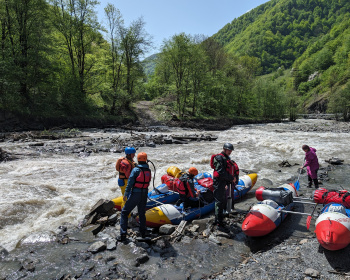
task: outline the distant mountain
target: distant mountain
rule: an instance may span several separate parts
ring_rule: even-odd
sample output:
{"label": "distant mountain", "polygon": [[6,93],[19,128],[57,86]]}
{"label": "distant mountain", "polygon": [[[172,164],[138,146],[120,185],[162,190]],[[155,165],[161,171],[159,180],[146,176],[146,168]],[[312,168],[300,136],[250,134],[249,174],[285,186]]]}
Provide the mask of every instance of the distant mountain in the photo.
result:
{"label": "distant mountain", "polygon": [[147,77],[151,76],[154,72],[155,70],[156,62],[158,55],[159,54],[154,54],[146,58],[142,61],[143,68]]}

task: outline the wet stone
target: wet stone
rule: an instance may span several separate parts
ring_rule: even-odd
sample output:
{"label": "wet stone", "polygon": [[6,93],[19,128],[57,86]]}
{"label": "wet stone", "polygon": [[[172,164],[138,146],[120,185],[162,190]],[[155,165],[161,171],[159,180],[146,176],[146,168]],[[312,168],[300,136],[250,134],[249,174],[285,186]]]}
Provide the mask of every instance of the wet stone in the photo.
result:
{"label": "wet stone", "polygon": [[9,253],[6,249],[1,246],[0,247],[0,257],[7,256]]}
{"label": "wet stone", "polygon": [[114,239],[108,239],[106,246],[106,249],[109,250],[115,250],[116,248],[116,240]]}
{"label": "wet stone", "polygon": [[166,225],[162,225],[159,229],[159,234],[165,235],[169,235],[173,233],[175,231],[176,227],[177,226],[173,225],[165,224]]}
{"label": "wet stone", "polygon": [[211,234],[209,237],[209,241],[218,245],[221,245],[221,243],[216,237],[214,234]]}
{"label": "wet stone", "polygon": [[19,243],[18,246],[27,245],[38,243],[44,243],[55,242],[57,241],[57,237],[55,233],[51,231],[46,231],[44,232],[34,233],[28,236],[23,238]]}
{"label": "wet stone", "polygon": [[147,253],[142,254],[141,256],[137,257],[135,262],[135,266],[140,266],[138,265],[142,264],[146,263],[149,259],[149,257]]}
{"label": "wet stone", "polygon": [[316,270],[311,268],[307,268],[304,273],[305,275],[315,278],[319,278],[320,276],[320,272]]}
{"label": "wet stone", "polygon": [[32,272],[36,271],[35,270],[35,265],[33,261],[31,260],[25,260],[22,264],[22,268],[27,271]]}
{"label": "wet stone", "polygon": [[108,217],[108,222],[107,220],[108,224],[115,224],[117,221],[119,216],[118,214],[114,214]]}
{"label": "wet stone", "polygon": [[102,251],[106,249],[106,245],[105,243],[101,241],[98,241],[94,243],[88,248],[88,251],[94,254]]}

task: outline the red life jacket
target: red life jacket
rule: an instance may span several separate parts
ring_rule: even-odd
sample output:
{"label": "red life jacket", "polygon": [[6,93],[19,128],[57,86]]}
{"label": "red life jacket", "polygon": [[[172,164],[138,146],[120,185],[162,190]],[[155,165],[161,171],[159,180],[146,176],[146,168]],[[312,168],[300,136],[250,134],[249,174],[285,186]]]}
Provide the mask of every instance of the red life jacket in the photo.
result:
{"label": "red life jacket", "polygon": [[192,192],[190,185],[187,180],[183,181],[179,179],[177,180],[175,180],[174,185],[176,186],[177,190],[180,195],[194,198],[196,196]]}
{"label": "red life jacket", "polygon": [[228,159],[221,153],[220,154],[216,154],[211,156],[210,165],[213,170],[214,168],[213,177],[219,178],[217,177],[221,176],[219,174],[215,169],[214,162],[214,158],[219,155],[223,156],[226,160],[226,171],[233,176],[239,176],[239,169],[237,164],[232,160]]}
{"label": "red life jacket", "polygon": [[134,187],[138,188],[147,189],[150,183],[151,179],[151,171],[149,168],[145,168],[138,166],[137,166],[141,171],[137,178],[136,178],[135,182]]}
{"label": "red life jacket", "polygon": [[167,185],[169,189],[170,190],[177,191],[174,182],[175,184],[175,180],[178,180],[172,176],[171,176],[167,174],[166,174],[161,177],[161,181],[162,183]]}
{"label": "red life jacket", "polygon": [[132,170],[133,169],[135,165],[134,165],[133,161],[131,161],[125,157],[123,157],[118,159],[116,165],[116,169],[119,173],[119,178],[122,179],[128,179]]}
{"label": "red life jacket", "polygon": [[205,178],[198,180],[199,185],[200,185],[208,189],[213,192],[214,190],[213,183],[213,179],[209,177],[207,178]]}
{"label": "red life jacket", "polygon": [[349,192],[345,190],[328,190],[323,188],[319,188],[314,191],[314,196],[313,194],[314,202],[323,204],[327,204],[332,202],[342,204],[345,208],[350,208],[350,192]]}

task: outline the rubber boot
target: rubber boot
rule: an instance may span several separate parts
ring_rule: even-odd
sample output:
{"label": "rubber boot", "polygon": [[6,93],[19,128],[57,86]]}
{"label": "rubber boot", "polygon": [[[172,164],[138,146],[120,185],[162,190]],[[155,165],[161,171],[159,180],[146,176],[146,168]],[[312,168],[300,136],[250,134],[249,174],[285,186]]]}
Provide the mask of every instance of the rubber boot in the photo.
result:
{"label": "rubber boot", "polygon": [[313,179],[314,184],[316,189],[319,188],[319,185],[317,177],[316,179]]}
{"label": "rubber boot", "polygon": [[313,181],[311,177],[309,175],[308,178],[308,186],[306,187],[311,188],[312,188],[312,181]]}

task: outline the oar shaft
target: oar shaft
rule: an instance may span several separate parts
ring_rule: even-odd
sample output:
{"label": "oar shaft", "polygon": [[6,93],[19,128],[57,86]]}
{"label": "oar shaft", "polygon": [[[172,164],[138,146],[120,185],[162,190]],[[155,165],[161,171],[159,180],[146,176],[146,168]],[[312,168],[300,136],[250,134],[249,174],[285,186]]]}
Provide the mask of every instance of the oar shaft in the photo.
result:
{"label": "oar shaft", "polygon": [[312,214],[307,213],[298,212],[283,210],[277,210],[278,212],[287,213],[296,214],[303,215],[307,215],[308,216]]}
{"label": "oar shaft", "polygon": [[298,201],[292,201],[295,203],[300,203],[305,204],[316,205],[317,203],[310,202]]}

